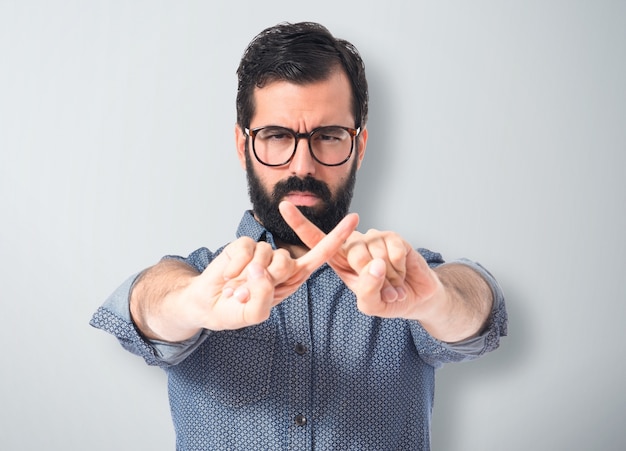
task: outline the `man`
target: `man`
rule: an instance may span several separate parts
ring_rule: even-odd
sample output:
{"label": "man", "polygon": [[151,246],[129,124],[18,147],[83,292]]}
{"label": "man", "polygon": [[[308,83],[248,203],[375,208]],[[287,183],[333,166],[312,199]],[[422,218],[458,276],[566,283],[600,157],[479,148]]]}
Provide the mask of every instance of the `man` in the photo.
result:
{"label": "man", "polygon": [[378,450],[429,449],[435,369],[444,363],[472,359],[496,348],[507,327],[503,296],[494,278],[478,264],[465,260],[445,264],[439,254],[413,247],[395,233],[372,230],[364,234],[355,231],[359,217],[348,213],[356,175],[365,153],[368,138],[367,121],[368,93],[363,64],[355,47],[334,37],[323,27],[315,23],[279,24],[262,32],[249,44],[238,69],[237,121],[235,139],[239,160],[246,171],[253,210],[245,213],[234,241],[214,252],[202,247],[186,258],[170,256],[125,282],[93,316],[92,325],[114,334],[124,347],[167,371],[172,414],[177,436],[177,450],[267,450],[290,449]]}

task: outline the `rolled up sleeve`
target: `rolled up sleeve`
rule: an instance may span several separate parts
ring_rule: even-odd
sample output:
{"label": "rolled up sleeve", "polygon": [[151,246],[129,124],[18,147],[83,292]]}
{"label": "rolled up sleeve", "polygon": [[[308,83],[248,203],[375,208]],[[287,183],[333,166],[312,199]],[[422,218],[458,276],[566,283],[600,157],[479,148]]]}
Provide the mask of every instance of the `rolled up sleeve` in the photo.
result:
{"label": "rolled up sleeve", "polygon": [[500,343],[500,338],[508,334],[508,319],[503,292],[499,284],[492,274],[480,264],[467,259],[458,259],[449,263],[463,264],[470,267],[480,274],[490,287],[493,298],[492,309],[486,327],[480,335],[459,342],[451,343],[442,342],[429,335],[417,321],[413,326],[413,332],[416,344],[422,358],[434,367],[438,367],[445,363],[472,360],[498,348]]}
{"label": "rolled up sleeve", "polygon": [[173,343],[146,339],[139,331],[132,320],[130,312],[130,294],[134,284],[141,273],[137,273],[130,277],[115,290],[97,310],[91,318],[90,325],[115,336],[123,347],[130,352],[144,358],[147,364],[163,367],[175,365],[183,360],[197,348],[206,337],[208,331],[201,331],[193,337],[187,340]]}

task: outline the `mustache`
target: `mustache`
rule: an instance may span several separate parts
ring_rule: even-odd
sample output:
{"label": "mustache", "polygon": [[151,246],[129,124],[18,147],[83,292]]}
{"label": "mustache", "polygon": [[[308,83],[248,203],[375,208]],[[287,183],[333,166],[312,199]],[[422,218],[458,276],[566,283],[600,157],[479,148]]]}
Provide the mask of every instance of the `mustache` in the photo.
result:
{"label": "mustache", "polygon": [[275,202],[277,202],[291,192],[296,191],[309,192],[317,196],[324,202],[329,202],[332,196],[330,189],[327,184],[310,176],[303,178],[292,176],[286,180],[277,183],[274,188],[272,195]]}

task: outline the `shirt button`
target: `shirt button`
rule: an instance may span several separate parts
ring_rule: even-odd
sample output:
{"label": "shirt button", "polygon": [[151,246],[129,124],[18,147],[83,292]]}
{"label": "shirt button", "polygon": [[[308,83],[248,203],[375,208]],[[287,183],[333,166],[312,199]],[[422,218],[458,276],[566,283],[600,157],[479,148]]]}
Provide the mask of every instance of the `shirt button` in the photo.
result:
{"label": "shirt button", "polygon": [[306,346],[301,343],[297,343],[295,346],[295,352],[300,355],[304,355],[307,351],[307,350]]}
{"label": "shirt button", "polygon": [[307,418],[304,415],[300,414],[298,416],[297,414],[294,420],[296,425],[302,427],[300,426],[305,426],[307,422]]}

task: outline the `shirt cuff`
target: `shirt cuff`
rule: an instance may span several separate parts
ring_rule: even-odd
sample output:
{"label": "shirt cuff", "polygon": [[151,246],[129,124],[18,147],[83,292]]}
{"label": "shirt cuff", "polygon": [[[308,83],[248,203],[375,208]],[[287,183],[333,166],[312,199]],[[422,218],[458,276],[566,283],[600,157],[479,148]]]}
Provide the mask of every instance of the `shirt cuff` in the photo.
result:
{"label": "shirt cuff", "polygon": [[185,341],[173,343],[146,339],[140,332],[132,320],[130,312],[130,295],[135,282],[141,273],[137,273],[129,278],[113,292],[94,314],[90,322],[92,326],[114,335],[123,347],[134,354],[141,356],[148,364],[164,367],[175,365],[183,360],[199,346],[208,335],[208,331],[200,331],[193,337]]}
{"label": "shirt cuff", "polygon": [[471,357],[477,357],[493,350],[499,346],[499,340],[501,336],[506,336],[507,332],[508,320],[505,305],[505,301],[503,292],[500,286],[492,274],[478,263],[464,258],[449,263],[463,264],[470,267],[481,275],[490,287],[493,298],[493,302],[492,309],[487,324],[482,332],[479,336],[470,338],[459,342],[451,343],[443,343],[446,347],[455,352]]}

